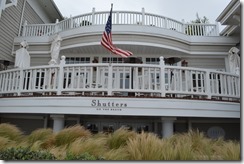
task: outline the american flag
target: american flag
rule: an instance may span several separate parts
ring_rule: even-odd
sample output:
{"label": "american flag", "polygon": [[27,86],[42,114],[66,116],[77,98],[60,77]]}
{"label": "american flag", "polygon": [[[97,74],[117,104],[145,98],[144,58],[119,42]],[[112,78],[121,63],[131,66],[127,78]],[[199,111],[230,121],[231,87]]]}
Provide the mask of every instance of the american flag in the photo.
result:
{"label": "american flag", "polygon": [[120,49],[113,45],[112,40],[112,31],[111,33],[112,27],[112,6],[111,9],[110,14],[109,16],[105,27],[105,31],[104,31],[102,36],[101,45],[105,47],[107,49],[113,53],[117,55],[121,55],[119,56],[124,57],[126,58],[132,55],[133,55],[133,53],[129,51]]}

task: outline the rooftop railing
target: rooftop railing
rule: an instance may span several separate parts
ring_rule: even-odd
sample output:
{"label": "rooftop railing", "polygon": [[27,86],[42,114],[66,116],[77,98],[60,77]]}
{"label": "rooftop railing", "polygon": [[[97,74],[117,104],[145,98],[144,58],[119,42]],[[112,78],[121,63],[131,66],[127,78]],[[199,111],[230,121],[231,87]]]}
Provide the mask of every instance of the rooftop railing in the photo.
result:
{"label": "rooftop railing", "polygon": [[208,69],[203,69],[165,65],[163,57],[160,57],[160,64],[155,65],[149,64],[101,63],[77,64],[65,64],[65,57],[62,57],[61,63],[58,65],[53,65],[14,69],[0,72],[0,96],[4,97],[8,96],[41,95],[46,95],[50,94],[59,95],[90,95],[113,96],[137,96],[170,97],[190,97],[188,98],[201,97],[207,99],[218,98],[216,99],[240,100],[240,79],[239,75],[232,74],[225,72],[216,71]]}
{"label": "rooftop railing", "polygon": [[[112,16],[112,25],[128,25],[149,26],[172,30],[188,35],[195,36],[219,36],[218,28],[217,24],[210,24],[190,23],[186,23],[177,21],[173,19],[158,15],[146,13],[143,7],[142,12],[118,11],[113,11]],[[69,18],[62,21],[51,24],[30,24],[30,25],[25,22],[23,26],[21,36],[49,36],[69,29],[78,28],[86,26],[103,25],[105,26],[107,19],[109,15],[109,12],[95,12],[95,8],[91,13],[81,15]]]}

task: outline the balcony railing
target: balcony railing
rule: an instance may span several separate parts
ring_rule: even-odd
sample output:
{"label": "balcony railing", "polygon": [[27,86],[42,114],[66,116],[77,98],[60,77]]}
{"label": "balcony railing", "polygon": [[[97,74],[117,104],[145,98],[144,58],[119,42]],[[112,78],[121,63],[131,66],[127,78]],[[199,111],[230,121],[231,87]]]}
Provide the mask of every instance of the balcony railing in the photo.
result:
{"label": "balcony railing", "polygon": [[[198,36],[218,36],[218,28],[217,24],[200,24],[198,23],[192,24],[180,22],[163,16],[147,13],[146,14],[143,8],[141,12],[116,11],[113,12],[112,17],[112,23],[115,25],[130,25],[147,26],[151,26],[160,28],[173,30],[187,35]],[[21,36],[47,36],[52,35],[56,33],[75,28],[78,28],[84,26],[103,25],[105,26],[109,13],[110,12],[95,12],[95,8],[91,13],[81,15],[69,18],[59,22],[58,21],[54,24],[32,24],[28,25],[26,21],[23,26]]]}
{"label": "balcony railing", "polygon": [[224,72],[216,71],[208,69],[202,69],[186,67],[172,66],[165,65],[163,57],[160,57],[160,64],[156,65],[148,64],[126,64],[122,63],[118,64],[108,63],[74,64],[65,64],[65,57],[62,57],[61,63],[58,65],[53,65],[33,67],[22,69],[15,69],[3,71],[0,72],[0,94],[2,97],[9,96],[18,96],[38,94],[43,95],[49,94],[62,95],[93,95],[116,96],[126,96],[130,95],[137,96],[152,96],[165,97],[169,96],[180,97],[191,97],[196,96],[208,99],[217,98],[223,98],[236,100],[240,100],[240,76]]}

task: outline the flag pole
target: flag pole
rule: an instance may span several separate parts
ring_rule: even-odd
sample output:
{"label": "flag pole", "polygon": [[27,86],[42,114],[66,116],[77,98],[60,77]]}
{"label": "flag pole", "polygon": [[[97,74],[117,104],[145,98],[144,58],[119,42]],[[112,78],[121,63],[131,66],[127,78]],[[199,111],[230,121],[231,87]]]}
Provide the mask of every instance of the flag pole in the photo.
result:
{"label": "flag pole", "polygon": [[[112,54],[110,50],[110,62],[109,62],[111,65],[112,61]],[[111,12],[113,9],[113,3],[111,3]],[[111,13],[111,26],[112,24],[112,11]]]}

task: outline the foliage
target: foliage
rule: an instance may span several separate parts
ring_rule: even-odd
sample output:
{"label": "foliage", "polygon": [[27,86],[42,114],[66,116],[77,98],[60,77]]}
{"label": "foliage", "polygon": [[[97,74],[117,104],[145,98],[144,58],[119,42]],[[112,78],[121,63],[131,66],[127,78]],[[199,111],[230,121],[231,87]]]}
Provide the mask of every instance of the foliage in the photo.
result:
{"label": "foliage", "polygon": [[52,134],[53,136],[53,132],[52,129],[48,128],[50,129],[38,129],[32,132],[28,137],[28,142],[30,142],[32,144],[36,142],[37,141],[44,141],[48,139]]}
{"label": "foliage", "polygon": [[127,143],[127,150],[130,155],[130,160],[163,160],[163,150],[162,152],[163,145],[161,141],[155,134],[151,133],[146,133],[142,132],[142,133],[133,138],[129,138],[128,142]]}
{"label": "foliage", "polygon": [[[199,25],[195,25],[198,24],[208,24],[209,22],[208,18],[204,16],[203,18],[200,18],[197,12],[196,17],[197,17],[196,20],[192,20],[190,24],[191,25],[187,25],[185,31],[186,34],[191,35],[195,35],[199,36],[206,35],[206,27]],[[191,24],[196,24],[192,26]]]}
{"label": "foliage", "polygon": [[5,149],[9,147],[14,145],[15,142],[5,137],[1,137],[0,135],[0,151]]}
{"label": "foliage", "polygon": [[88,153],[85,153],[77,155],[74,155],[70,153],[66,156],[65,160],[94,160],[92,161],[97,160],[102,160],[100,158],[96,158],[96,157]]}
{"label": "foliage", "polygon": [[14,126],[5,124],[0,124],[0,159],[7,160],[240,160],[240,143],[236,141],[227,141],[222,138],[215,139],[211,139],[205,136],[203,132],[197,131],[190,131],[186,133],[177,133],[168,138],[159,138],[156,134],[143,132],[141,134],[122,128],[117,130],[113,133],[108,134],[104,133],[92,134],[83,127],[77,125],[72,127],[66,128],[57,133],[53,133],[51,129],[39,129],[32,132],[29,136],[24,136],[20,130]]}
{"label": "foliage", "polygon": [[19,128],[18,128],[14,125],[6,123],[2,123],[1,125],[0,123],[0,135],[1,137],[5,137],[11,140],[19,141],[23,136],[23,134]]}
{"label": "foliage", "polygon": [[126,148],[127,147],[121,147],[117,149],[112,149],[104,153],[103,156],[105,160],[129,160],[129,154]]}
{"label": "foliage", "polygon": [[67,145],[64,146],[54,147],[53,147],[49,149],[49,152],[54,155],[57,160],[64,160],[67,154]]}
{"label": "foliage", "polygon": [[113,133],[109,134],[108,138],[108,142],[107,140],[110,149],[117,149],[122,146],[125,146],[127,141],[128,141],[129,138],[132,138],[136,136],[136,133],[134,131],[130,131],[125,128],[121,128],[117,130]]}
{"label": "foliage", "polygon": [[99,157],[103,155],[107,150],[106,143],[106,138],[95,138],[97,139],[91,138],[86,139],[82,138],[80,138],[76,140],[71,144],[70,143],[69,149],[68,151],[74,155],[77,155],[82,154],[87,152],[88,153],[97,157]]}
{"label": "foliage", "polygon": [[203,18],[199,17],[198,13],[196,13],[196,18],[197,16],[196,20],[192,20],[191,23],[202,23],[206,24],[209,23],[209,19],[205,16]]}
{"label": "foliage", "polygon": [[3,160],[55,160],[55,157],[50,153],[46,151],[32,151],[28,148],[24,148],[18,147],[20,148],[9,148],[5,150],[0,152],[0,159]]}
{"label": "foliage", "polygon": [[86,137],[85,138],[91,137],[91,135],[90,131],[87,130],[83,127],[79,125],[74,125],[76,126],[72,126],[64,129],[59,132],[58,133],[55,138],[55,142],[56,146],[59,146],[72,143],[74,141],[78,138]]}

